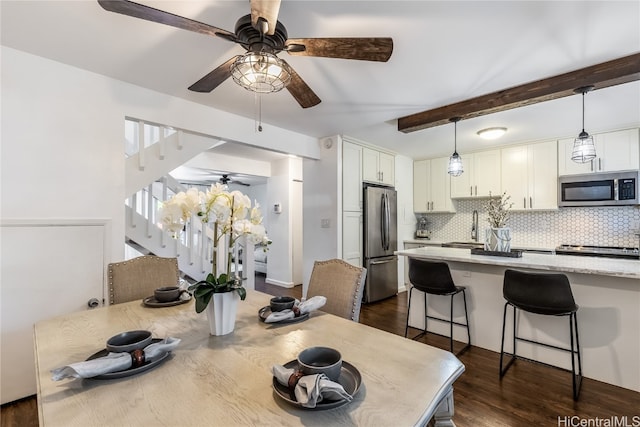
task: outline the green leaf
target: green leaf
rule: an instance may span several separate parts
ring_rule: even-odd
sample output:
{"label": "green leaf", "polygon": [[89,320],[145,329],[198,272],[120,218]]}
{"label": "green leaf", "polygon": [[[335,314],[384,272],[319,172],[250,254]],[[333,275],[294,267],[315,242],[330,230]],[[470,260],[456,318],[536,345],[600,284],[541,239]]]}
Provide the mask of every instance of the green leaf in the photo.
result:
{"label": "green leaf", "polygon": [[238,288],[236,288],[236,291],[239,295],[242,301],[244,301],[246,297],[246,289],[242,287]]}
{"label": "green leaf", "polygon": [[210,272],[207,276],[206,281],[212,284],[216,283],[216,279],[214,275],[211,273]]}
{"label": "green leaf", "polygon": [[211,299],[214,292],[213,288],[201,286],[203,287],[198,288],[194,294],[196,302],[195,308],[197,313],[200,313],[205,310]]}

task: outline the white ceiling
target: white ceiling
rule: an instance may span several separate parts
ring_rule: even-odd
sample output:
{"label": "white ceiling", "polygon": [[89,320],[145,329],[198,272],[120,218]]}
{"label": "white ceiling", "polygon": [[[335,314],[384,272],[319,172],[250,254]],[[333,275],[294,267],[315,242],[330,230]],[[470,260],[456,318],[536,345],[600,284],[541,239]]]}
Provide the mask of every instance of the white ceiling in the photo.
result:
{"label": "white ceiling", "polygon": [[[317,137],[346,134],[417,159],[449,155],[453,145],[453,124],[405,134],[396,131],[396,118],[640,52],[640,1],[282,1],[279,18],[292,38],[390,36],[394,42],[394,51],[388,63],[291,56],[280,53],[323,101],[318,106],[302,110],[287,91],[263,96],[263,126],[276,126]],[[1,1],[1,44],[253,119],[254,97],[229,79],[208,95],[187,91],[188,86],[243,49],[224,40],[108,12],[95,1]],[[581,98],[575,96],[460,122],[458,126],[458,149],[461,153],[497,144],[480,140],[474,132],[488,126],[506,126],[510,130],[499,142],[505,144],[574,136],[581,130]],[[640,84],[636,82],[586,94],[586,129],[589,133],[640,125]],[[144,4],[232,31],[238,18],[249,13],[249,1],[139,1]]]}

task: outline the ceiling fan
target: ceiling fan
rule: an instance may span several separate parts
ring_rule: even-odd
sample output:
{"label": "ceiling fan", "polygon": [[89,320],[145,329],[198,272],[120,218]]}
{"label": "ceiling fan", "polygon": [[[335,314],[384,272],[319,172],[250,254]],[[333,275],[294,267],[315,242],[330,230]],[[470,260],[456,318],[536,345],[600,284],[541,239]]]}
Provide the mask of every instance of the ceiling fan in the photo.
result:
{"label": "ceiling fan", "polygon": [[240,181],[233,179],[229,177],[229,174],[222,174],[221,178],[219,180],[222,184],[226,185],[230,183],[232,183],[238,185],[246,186],[250,186],[250,184]]}
{"label": "ceiling fan", "polygon": [[[289,38],[285,26],[277,20],[281,0],[250,0],[251,13],[240,18],[237,22],[233,33],[207,24],[127,0],[97,0],[105,10],[221,38],[238,44],[247,50],[246,54],[232,57],[189,87],[189,91],[210,92],[230,77],[240,85],[249,90],[260,93],[275,92],[285,87],[303,109],[319,104],[321,100],[296,72],[283,60],[275,56],[283,51],[293,55],[348,59],[386,62],[391,55],[393,48],[392,38]],[[255,72],[276,72],[281,73],[271,82],[256,81]]]}

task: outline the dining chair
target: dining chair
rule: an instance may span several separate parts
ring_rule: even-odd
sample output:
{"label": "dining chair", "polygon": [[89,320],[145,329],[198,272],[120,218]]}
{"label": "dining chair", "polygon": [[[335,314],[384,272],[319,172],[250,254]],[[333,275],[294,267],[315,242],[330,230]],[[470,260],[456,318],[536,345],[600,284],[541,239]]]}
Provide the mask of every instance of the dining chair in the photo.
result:
{"label": "dining chair", "polygon": [[[504,306],[501,345],[500,360],[500,379],[504,376],[513,362],[519,357],[516,353],[516,342],[521,341],[571,353],[572,388],[574,400],[578,400],[582,379],[582,370],[577,319],[577,312],[579,308],[574,299],[569,280],[565,274],[557,273],[533,273],[507,269],[504,274],[503,291],[503,296],[506,301]],[[539,341],[518,336],[517,309],[539,315],[569,317],[570,348],[563,347]],[[507,353],[504,348],[507,311],[508,306],[513,307],[513,330],[512,353]],[[505,355],[510,356],[509,360],[503,368],[503,359]],[[577,360],[577,373],[576,370],[576,358]]]}
{"label": "dining chair", "polygon": [[310,279],[306,297],[310,298],[314,296],[325,296],[328,300],[321,310],[353,321],[358,322],[362,301],[362,297],[366,275],[366,268],[358,267],[339,259],[331,259],[324,261],[315,261]]}
{"label": "dining chair", "polygon": [[168,258],[146,255],[125,261],[108,264],[109,304],[117,304],[137,300],[141,300],[149,296],[153,296],[155,288],[170,286],[178,286],[179,278],[179,270],[177,258]]}

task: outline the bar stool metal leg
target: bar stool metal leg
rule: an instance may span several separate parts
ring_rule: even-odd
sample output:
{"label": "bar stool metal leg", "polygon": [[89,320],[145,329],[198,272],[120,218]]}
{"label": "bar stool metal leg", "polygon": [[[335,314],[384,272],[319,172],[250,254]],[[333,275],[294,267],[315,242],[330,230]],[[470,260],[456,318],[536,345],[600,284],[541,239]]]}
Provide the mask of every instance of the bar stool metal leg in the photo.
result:
{"label": "bar stool metal leg", "polygon": [[[577,320],[577,313],[570,313],[570,320],[569,318],[570,328],[571,354],[572,376],[573,399],[578,401],[582,380],[582,371],[580,355],[580,351],[578,331]],[[578,373],[576,376],[575,363],[575,356],[577,356],[578,364]],[[574,351],[574,329],[575,333],[576,348]]]}

